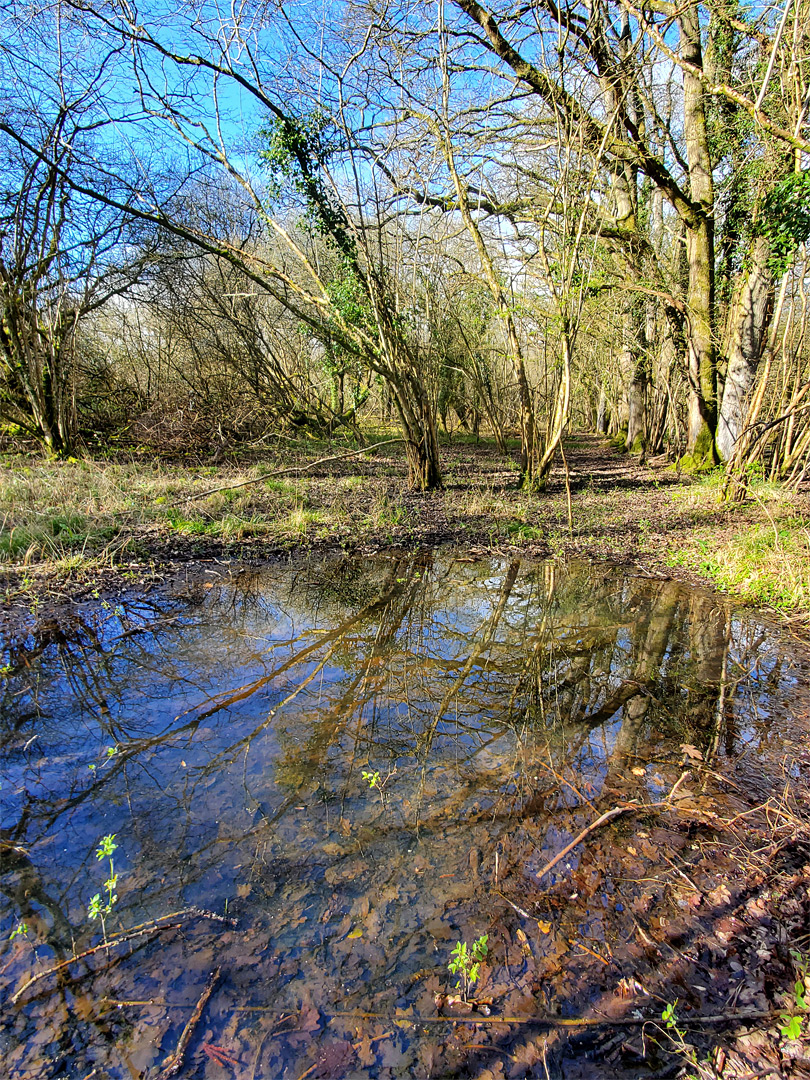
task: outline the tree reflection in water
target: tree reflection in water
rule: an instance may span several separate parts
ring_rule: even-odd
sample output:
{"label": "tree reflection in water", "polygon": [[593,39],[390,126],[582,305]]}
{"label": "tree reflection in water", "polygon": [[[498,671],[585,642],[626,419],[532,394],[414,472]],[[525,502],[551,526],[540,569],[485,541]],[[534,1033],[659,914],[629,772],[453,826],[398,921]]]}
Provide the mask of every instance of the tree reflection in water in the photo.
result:
{"label": "tree reflection in water", "polygon": [[[238,915],[237,931],[201,923],[141,945],[131,956],[103,954],[42,983],[5,1016],[4,1044],[10,1076],[135,1076],[170,1052],[211,967],[229,972],[209,1004],[211,1035],[272,1075],[300,1075],[322,1053],[356,1075],[382,1076],[432,1060],[459,1069],[467,1050],[445,1046],[440,1032],[327,1019],[340,1012],[436,1011],[432,996],[447,984],[446,963],[455,940],[490,932],[490,992],[502,1010],[529,1000],[537,1010],[571,1007],[588,996],[588,974],[562,962],[574,933],[608,946],[625,931],[605,900],[617,887],[596,852],[576,853],[539,884],[536,869],[616,799],[658,800],[680,774],[685,744],[714,762],[740,754],[767,771],[777,702],[796,676],[772,632],[707,595],[607,568],[495,559],[476,562],[431,554],[245,572],[156,600],[87,610],[74,626],[7,645],[8,677],[2,689],[2,831],[0,869],[6,943],[0,977],[8,993],[34,969],[86,947],[98,930],[86,918],[87,899],[99,886],[93,855],[99,836],[116,833],[121,859],[116,917],[124,928],[190,904]],[[522,920],[500,897],[509,897],[552,931],[535,935],[528,958],[515,959],[512,930]],[[591,876],[578,904],[566,909],[554,891],[577,866]],[[29,923],[39,956],[7,935],[21,919]],[[361,777],[365,769],[388,777],[383,801]],[[162,1011],[143,1005],[111,1010],[106,1000],[164,1001]]]}

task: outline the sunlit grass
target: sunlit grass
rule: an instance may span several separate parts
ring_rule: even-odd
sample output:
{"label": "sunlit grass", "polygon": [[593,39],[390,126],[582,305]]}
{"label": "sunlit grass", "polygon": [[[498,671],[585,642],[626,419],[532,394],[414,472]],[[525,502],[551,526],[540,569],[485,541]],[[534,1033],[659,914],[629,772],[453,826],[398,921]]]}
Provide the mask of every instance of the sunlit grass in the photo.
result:
{"label": "sunlit grass", "polygon": [[749,603],[766,603],[782,610],[810,609],[810,523],[799,516],[751,526],[720,542],[713,537],[704,537],[692,545],[673,552],[670,557],[671,564],[694,567],[721,589],[732,593]]}
{"label": "sunlit grass", "polygon": [[320,445],[272,450],[264,460],[238,467],[164,463],[159,460],[50,462],[28,458],[8,458],[0,464],[0,563],[26,572],[31,567],[67,577],[158,554],[163,543],[169,552],[179,539],[202,553],[215,544],[234,547],[265,542],[275,548],[326,542],[348,546],[410,542],[428,534],[433,538],[520,549],[539,554],[641,555],[682,565],[746,601],[772,604],[783,609],[810,608],[808,524],[796,516],[795,502],[782,488],[753,475],[749,499],[744,506],[720,503],[721,471],[675,482],[671,473],[657,473],[638,488],[622,489],[581,480],[573,495],[573,529],[569,531],[564,490],[532,496],[516,487],[515,462],[505,461],[493,448],[474,459],[468,446],[444,449],[447,481],[444,491],[423,496],[406,491],[403,447],[395,445],[331,471],[328,465],[297,474],[285,472],[291,465],[312,466],[332,451]]}

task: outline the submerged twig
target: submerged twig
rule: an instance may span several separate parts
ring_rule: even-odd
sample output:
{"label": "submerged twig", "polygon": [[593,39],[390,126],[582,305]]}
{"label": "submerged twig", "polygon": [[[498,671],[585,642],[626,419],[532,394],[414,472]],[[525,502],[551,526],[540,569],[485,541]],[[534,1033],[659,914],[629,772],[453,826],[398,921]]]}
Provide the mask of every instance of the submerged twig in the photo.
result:
{"label": "submerged twig", "polygon": [[665,799],[652,803],[629,803],[615,807],[603,814],[588,826],[570,843],[557,854],[536,876],[539,882],[551,869],[593,832],[600,827],[621,814],[633,811],[647,811],[671,806],[671,801],[683,782],[688,779],[690,775],[689,771],[684,771],[674,785]]}
{"label": "submerged twig", "polygon": [[136,926],[99,944],[72,956],[34,975],[10,997],[11,1004],[16,1004],[24,993],[34,984],[51,975],[60,972],[74,963],[103,951],[116,947],[133,939],[144,935],[178,927],[183,920],[196,916],[222,921],[234,926],[236,921],[199,908],[194,907],[181,910]]}
{"label": "submerged twig", "polygon": [[180,1035],[175,1051],[166,1058],[155,1080],[167,1080],[178,1073],[182,1066],[186,1051],[193,1035],[194,1030],[198,1024],[207,1003],[221,974],[221,969],[217,968],[209,977],[191,1016]]}
{"label": "submerged twig", "polygon": [[536,923],[539,922],[525,910],[514,903],[500,891],[496,889],[494,891],[522,917]]}
{"label": "submerged twig", "polygon": [[542,879],[546,874],[595,830],[621,814],[634,810],[643,809],[642,804],[617,806],[603,814],[582,831],[577,837],[557,854],[537,875],[538,880]]}
{"label": "submerged twig", "polygon": [[[584,1017],[569,1018],[549,1017],[462,1015],[395,1015],[387,1013],[351,1011],[333,1013],[332,1017],[363,1019],[388,1020],[401,1024],[405,1022],[416,1025],[428,1023],[509,1024],[532,1025],[554,1029],[558,1028],[638,1026],[656,1022],[661,1018],[654,1016],[631,1016],[614,1018]],[[732,1010],[719,1014],[690,1016],[681,1018],[683,1025],[733,1023],[772,1018],[781,1014],[779,1010]]]}

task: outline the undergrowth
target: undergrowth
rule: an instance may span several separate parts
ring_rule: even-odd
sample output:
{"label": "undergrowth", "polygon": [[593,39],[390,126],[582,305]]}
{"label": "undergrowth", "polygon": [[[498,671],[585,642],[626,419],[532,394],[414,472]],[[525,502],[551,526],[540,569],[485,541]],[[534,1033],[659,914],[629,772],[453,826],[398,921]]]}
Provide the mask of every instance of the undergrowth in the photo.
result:
{"label": "undergrowth", "polygon": [[749,504],[745,507],[732,507],[718,503],[723,473],[717,470],[675,496],[689,502],[696,512],[715,510],[718,520],[726,527],[718,529],[709,521],[696,521],[697,531],[670,546],[667,558],[668,565],[686,567],[701,574],[719,589],[733,594],[745,603],[769,605],[783,612],[810,609],[810,519],[796,512],[793,497],[781,487],[769,481],[753,479],[749,486]]}

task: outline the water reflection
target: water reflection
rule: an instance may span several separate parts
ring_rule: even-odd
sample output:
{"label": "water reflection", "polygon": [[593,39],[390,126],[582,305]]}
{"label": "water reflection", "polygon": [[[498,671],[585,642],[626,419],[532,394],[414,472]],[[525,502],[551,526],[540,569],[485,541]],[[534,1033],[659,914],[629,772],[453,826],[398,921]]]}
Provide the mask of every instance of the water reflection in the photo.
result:
{"label": "water reflection", "polygon": [[[4,1056],[12,1077],[137,1076],[169,1054],[193,1005],[211,968],[222,963],[227,973],[211,1004],[185,1075],[221,1075],[222,1060],[204,1046],[229,1044],[231,1055],[260,1075],[386,1076],[432,1062],[460,1070],[470,1054],[444,1045],[440,1033],[338,1014],[435,1013],[434,994],[448,987],[447,960],[455,940],[491,932],[490,994],[499,1007],[564,1010],[584,989],[566,982],[571,933],[600,946],[622,931],[607,899],[617,888],[607,868],[578,853],[539,884],[536,871],[586,823],[618,799],[659,800],[680,775],[684,745],[711,765],[744,752],[753,769],[766,773],[778,704],[797,674],[766,628],[708,595],[606,569],[502,559],[472,562],[444,554],[360,561],[341,558],[308,568],[248,570],[225,582],[216,576],[149,603],[141,599],[87,611],[70,627],[43,627],[30,639],[7,643],[0,726],[3,749],[0,878],[4,912],[0,979],[10,994],[30,973],[99,941],[98,926],[87,920],[87,902],[105,876],[93,853],[102,834],[117,834],[118,900],[110,923],[125,928],[191,905],[238,918],[236,931],[201,917],[182,929],[68,967],[5,1009]],[[509,927],[520,922],[508,898],[538,923],[528,958],[515,960]],[[590,883],[567,908],[554,890],[577,867]],[[164,1002],[110,1009],[106,1001]],[[21,921],[30,931],[7,942]]]}

